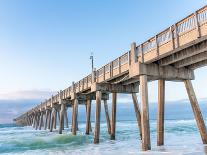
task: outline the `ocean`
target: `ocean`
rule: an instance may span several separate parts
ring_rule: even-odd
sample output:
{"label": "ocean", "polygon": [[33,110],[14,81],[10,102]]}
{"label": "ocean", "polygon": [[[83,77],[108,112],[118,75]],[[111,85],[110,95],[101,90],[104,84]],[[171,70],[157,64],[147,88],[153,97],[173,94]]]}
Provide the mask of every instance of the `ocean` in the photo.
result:
{"label": "ocean", "polygon": [[[146,155],[157,155],[161,154],[168,155],[198,155],[207,154],[207,146],[203,145],[194,119],[192,110],[189,102],[185,101],[166,104],[165,123],[165,145],[160,147],[156,147],[156,104],[150,104],[150,119],[151,141],[152,151],[142,152],[138,128],[132,104],[118,104],[117,111],[116,140],[114,141],[110,140],[107,130],[107,126],[105,120],[104,110],[102,106],[100,144],[93,144],[93,132],[89,135],[85,135],[85,124],[84,120],[85,110],[83,106],[79,108],[79,129],[77,136],[73,136],[70,131],[71,125],[69,129],[65,129],[62,135],[58,135],[58,129],[51,133],[47,130],[35,130],[31,127],[25,127],[17,126],[14,124],[0,124],[0,154],[9,155],[17,155],[21,154],[30,155],[61,155],[63,154],[80,155],[137,155],[141,154]],[[207,122],[207,103],[201,101],[200,105],[206,124]],[[94,127],[94,113],[95,108],[93,106],[92,115],[92,127]],[[71,119],[70,110],[68,110],[69,118],[69,124]]]}

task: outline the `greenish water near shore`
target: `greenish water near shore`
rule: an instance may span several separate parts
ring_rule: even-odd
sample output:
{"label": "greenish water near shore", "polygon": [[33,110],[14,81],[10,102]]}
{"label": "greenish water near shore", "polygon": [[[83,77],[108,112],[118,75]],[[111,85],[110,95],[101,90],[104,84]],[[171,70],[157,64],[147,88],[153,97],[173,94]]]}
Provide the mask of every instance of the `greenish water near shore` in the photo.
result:
{"label": "greenish water near shore", "polygon": [[[51,133],[47,130],[36,131],[31,127],[22,127],[11,124],[4,124],[0,125],[0,154],[5,154],[10,155],[17,154],[33,155],[37,154],[44,155],[62,154],[99,155],[113,155],[120,154],[118,155],[133,154],[145,154],[149,155],[170,154],[174,155],[179,154],[183,155],[188,154],[198,155],[207,154],[207,146],[203,145],[194,119],[189,104],[184,104],[176,105],[172,104],[165,108],[172,110],[166,111],[165,130],[165,146],[159,147],[156,146],[156,108],[154,109],[151,105],[150,112],[150,123],[152,147],[152,151],[144,152],[141,151],[141,143],[133,109],[124,107],[126,105],[118,107],[118,118],[116,130],[116,141],[111,141],[107,131],[107,127],[104,119],[102,119],[101,125],[100,144],[98,145],[93,144],[93,133],[87,136],[85,134],[85,122],[80,119],[84,115],[80,108],[79,123],[79,130],[77,136],[73,136],[70,131],[70,125],[69,129],[65,129],[62,135],[59,135],[57,130]],[[205,104],[201,104],[201,108],[206,122],[207,120],[205,107],[207,107]],[[92,127],[94,127],[94,122],[92,119]],[[103,114],[101,118],[105,118]]]}

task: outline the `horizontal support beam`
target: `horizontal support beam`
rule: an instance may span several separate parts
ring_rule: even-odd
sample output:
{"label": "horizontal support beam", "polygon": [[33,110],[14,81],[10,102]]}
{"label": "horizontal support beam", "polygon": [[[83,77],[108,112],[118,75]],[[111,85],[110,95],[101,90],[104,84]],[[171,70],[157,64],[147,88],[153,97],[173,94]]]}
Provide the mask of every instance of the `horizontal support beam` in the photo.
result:
{"label": "horizontal support beam", "polygon": [[[75,95],[75,99],[78,99],[80,101],[78,102],[84,101],[84,103],[85,105],[85,101],[88,99],[92,100],[96,100],[96,94],[93,92],[88,93],[90,94],[77,94]],[[107,93],[103,93],[102,96],[101,100],[109,100],[109,94]]]}
{"label": "horizontal support beam", "polygon": [[158,61],[159,65],[162,66],[166,66],[182,60],[198,54],[207,51],[207,40],[206,40],[202,42],[191,46],[191,47],[186,48],[181,50],[166,57]]}
{"label": "horizontal support beam", "polygon": [[193,64],[187,67],[190,69],[194,70],[201,67],[207,66],[207,60],[203,60],[205,61],[201,61],[197,63]]}
{"label": "horizontal support beam", "polygon": [[207,60],[207,50],[204,52],[191,57],[185,59],[177,62],[173,65],[177,68],[185,67],[202,61]]}
{"label": "horizontal support beam", "polygon": [[138,93],[139,91],[139,87],[138,83],[130,84],[131,85],[116,84],[100,83],[94,83],[93,85],[92,83],[91,90],[93,92],[100,91],[104,92],[119,93]]}
{"label": "horizontal support beam", "polygon": [[193,70],[192,70],[185,68],[179,68],[179,69],[172,66],[165,66],[161,67],[157,64],[151,64],[147,65],[143,64],[140,64],[139,73],[141,75],[148,75],[150,80],[150,76],[154,78],[160,79],[173,80],[183,80],[187,79],[191,80],[195,79]]}

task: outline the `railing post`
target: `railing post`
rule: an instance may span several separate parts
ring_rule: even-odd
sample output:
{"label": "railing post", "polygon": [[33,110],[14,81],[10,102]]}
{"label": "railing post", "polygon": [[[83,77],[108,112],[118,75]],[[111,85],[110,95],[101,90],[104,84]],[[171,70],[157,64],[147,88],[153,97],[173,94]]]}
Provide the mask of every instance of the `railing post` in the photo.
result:
{"label": "railing post", "polygon": [[138,61],[137,57],[138,58],[136,54],[136,43],[135,42],[131,44],[131,54],[130,52],[131,56],[130,55],[131,59],[131,64],[133,64],[137,62]]}
{"label": "railing post", "polygon": [[88,79],[89,77],[87,75],[87,86],[85,87],[89,88],[88,87],[89,80]]}
{"label": "railing post", "polygon": [[84,89],[85,83],[85,77],[82,81],[82,87],[81,91],[85,90]]}
{"label": "railing post", "polygon": [[177,47],[176,45],[177,49],[180,45],[179,44],[179,36],[177,28],[177,24],[174,24],[174,31],[176,39]]}
{"label": "railing post", "polygon": [[141,62],[144,63],[144,55],[143,48],[143,44],[140,45],[141,55]]}
{"label": "railing post", "polygon": [[118,60],[119,70],[119,74],[121,74],[121,60],[119,56]]}
{"label": "railing post", "polygon": [[103,68],[103,76],[105,82],[105,65]]}
{"label": "railing post", "polygon": [[129,51],[128,54],[128,64],[130,67],[131,63],[131,51]]}
{"label": "railing post", "polygon": [[155,41],[156,47],[157,57],[159,57],[159,45],[157,39],[157,35],[155,35]]}
{"label": "railing post", "polygon": [[194,14],[195,16],[195,20],[197,32],[197,37],[200,38],[201,36],[200,28],[198,19],[198,15],[197,10]]}
{"label": "railing post", "polygon": [[95,83],[97,80],[96,69],[95,67],[92,73],[92,83]]}
{"label": "railing post", "polygon": [[78,83],[78,92],[80,92],[80,80]]}
{"label": "railing post", "polygon": [[110,78],[113,77],[113,62],[111,62],[110,65]]}
{"label": "railing post", "polygon": [[75,83],[73,80],[72,85],[72,92],[75,93],[76,92]]}
{"label": "railing post", "polygon": [[174,36],[172,25],[170,28],[171,38],[172,44],[172,48],[174,51],[175,47]]}

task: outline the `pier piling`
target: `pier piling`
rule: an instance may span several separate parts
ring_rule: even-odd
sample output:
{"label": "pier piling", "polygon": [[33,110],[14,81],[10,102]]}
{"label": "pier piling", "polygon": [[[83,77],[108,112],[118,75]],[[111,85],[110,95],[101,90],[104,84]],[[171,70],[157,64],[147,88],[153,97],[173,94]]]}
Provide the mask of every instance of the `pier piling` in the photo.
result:
{"label": "pier piling", "polygon": [[116,104],[117,100],[117,93],[112,93],[112,111],[111,126],[111,140],[115,140],[115,136],[116,126],[116,108],[117,102]]}
{"label": "pier piling", "polygon": [[[127,52],[98,69],[92,68],[92,73],[81,79],[57,94],[46,100],[42,103],[31,109],[15,119],[16,123],[22,125],[32,125],[34,129],[40,129],[44,124],[44,129],[48,128],[51,133],[55,129],[58,121],[60,125],[59,131],[60,135],[64,129],[64,122],[68,129],[68,117],[67,108],[72,107],[71,126],[71,131],[74,136],[78,129],[78,105],[86,105],[86,125],[85,134],[88,135],[91,131],[91,102],[96,99],[94,141],[95,144],[99,143],[101,110],[101,101],[104,100],[104,107],[108,132],[111,140],[115,140],[116,124],[117,93],[132,94],[134,108],[142,145],[142,150],[146,151],[151,149],[149,113],[148,92],[148,82],[154,81],[158,80],[157,129],[157,146],[164,145],[165,91],[165,81],[169,81],[184,82],[201,138],[204,144],[207,144],[207,133],[205,124],[191,81],[195,79],[194,70],[207,65],[207,10],[207,5],[164,30],[143,43],[139,45],[132,43],[130,48]],[[109,98],[109,93],[112,93],[112,104],[111,119],[109,113],[107,101]],[[139,93],[141,98],[139,107],[138,99],[136,93]],[[45,121],[43,125],[43,114],[45,117]]]}
{"label": "pier piling", "polygon": [[99,143],[100,129],[100,120],[101,114],[100,116],[101,110],[101,101],[102,93],[101,91],[97,91],[96,94],[96,110],[95,119],[95,123],[94,138],[94,142],[95,144]]}
{"label": "pier piling", "polygon": [[146,151],[151,149],[150,134],[149,116],[148,97],[148,92],[147,75],[141,75],[140,78],[140,86],[141,102],[141,121],[142,125],[141,123],[142,131],[142,150],[145,151]]}
{"label": "pier piling", "polygon": [[90,122],[91,112],[91,101],[92,100],[88,99],[86,101],[86,130],[85,134],[88,135],[89,135],[91,126]]}
{"label": "pier piling", "polygon": [[48,128],[47,126],[48,130],[50,130],[51,122],[51,110],[48,110]]}
{"label": "pier piling", "polygon": [[43,120],[43,112],[40,112],[40,116],[39,125],[39,129],[40,131],[42,126]]}
{"label": "pier piling", "polygon": [[198,128],[200,132],[201,138],[203,142],[203,144],[207,144],[207,135],[206,128],[202,115],[201,110],[200,110],[198,102],[194,91],[193,86],[190,80],[184,80],[185,85],[189,98],[191,105],[194,115]]}
{"label": "pier piling", "polygon": [[68,116],[67,107],[65,107],[65,111],[64,114],[65,120],[66,128],[69,128],[68,121]]}
{"label": "pier piling", "polygon": [[65,108],[65,104],[63,103],[61,103],[60,117],[59,130],[59,134],[62,134],[62,131],[64,127],[64,118]]}
{"label": "pier piling", "polygon": [[53,128],[56,129],[57,127],[57,120],[58,108],[54,108],[54,112],[53,115],[54,113],[53,118]]}
{"label": "pier piling", "polygon": [[44,130],[48,129],[47,128],[48,120],[48,117],[49,113],[47,109],[45,115]]}
{"label": "pier piling", "polygon": [[77,119],[78,115],[78,99],[74,99],[73,108],[73,114],[72,119],[73,117],[72,123],[73,121],[72,128],[72,134],[75,135],[76,135],[77,129],[77,121],[78,117]]}
{"label": "pier piling", "polygon": [[104,100],[104,105],[106,120],[107,125],[109,136],[111,133],[111,123],[109,114],[108,107],[107,100]]}
{"label": "pier piling", "polygon": [[164,145],[164,106],[165,102],[164,104],[165,100],[165,80],[161,79],[162,80],[158,80],[158,106],[157,121],[157,145],[159,146]]}
{"label": "pier piling", "polygon": [[134,107],[135,112],[137,121],[138,127],[140,134],[140,139],[142,139],[142,134],[141,121],[141,117],[140,110],[137,97],[136,93],[132,93],[132,96]]}
{"label": "pier piling", "polygon": [[55,115],[56,111],[54,107],[52,109],[51,117],[51,121],[50,126],[51,124],[50,128],[50,132],[52,132],[54,127],[55,117]]}

